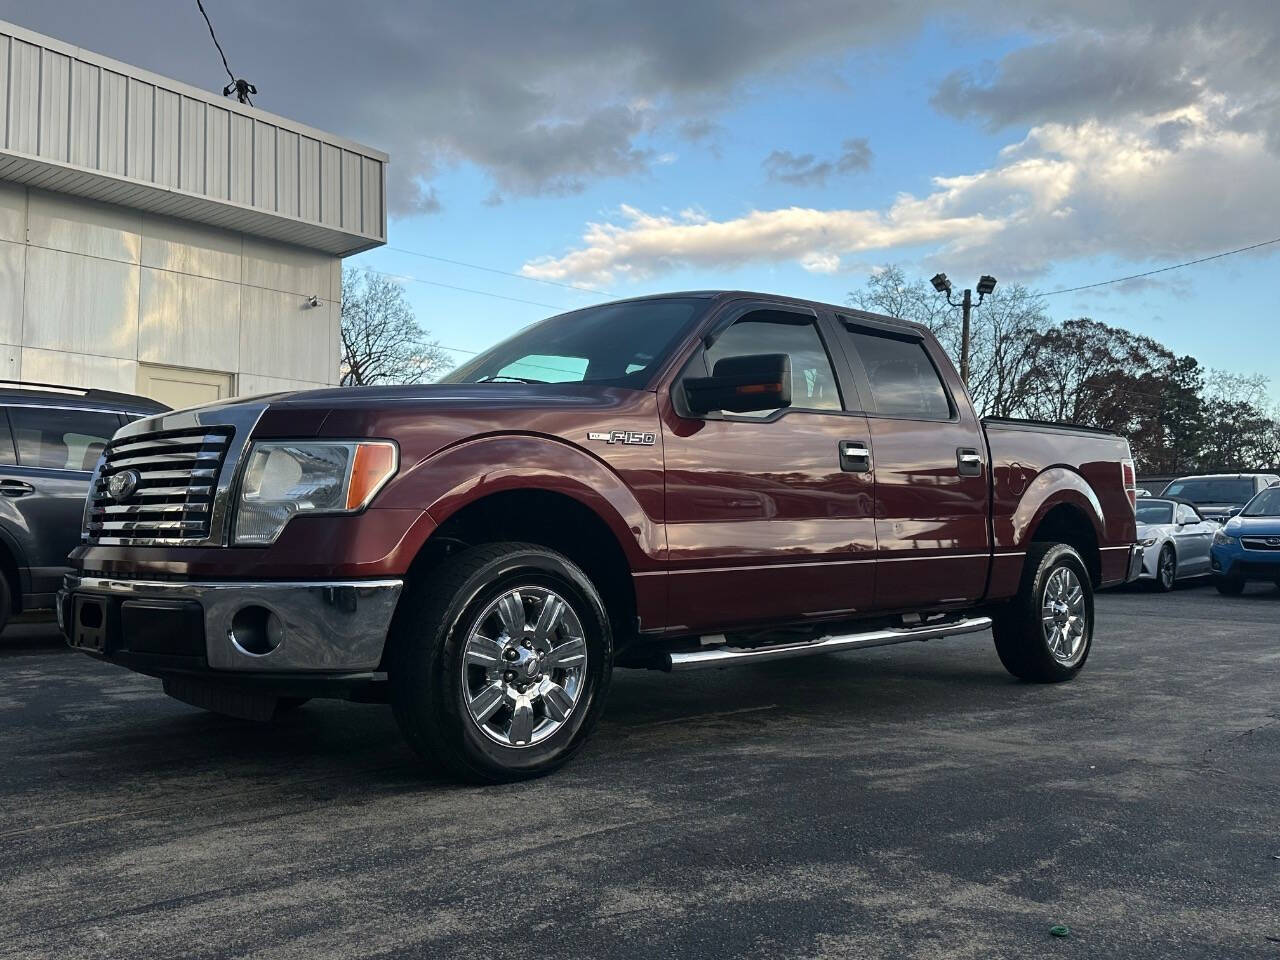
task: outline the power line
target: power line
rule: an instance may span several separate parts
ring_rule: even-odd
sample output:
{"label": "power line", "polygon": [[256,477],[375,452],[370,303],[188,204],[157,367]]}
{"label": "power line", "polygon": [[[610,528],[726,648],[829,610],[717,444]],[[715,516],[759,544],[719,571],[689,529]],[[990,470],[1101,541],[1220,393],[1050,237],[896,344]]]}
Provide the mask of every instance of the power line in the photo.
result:
{"label": "power line", "polygon": [[249,94],[257,94],[256,86],[241,78],[237,78],[229,66],[225,53],[217,37],[202,0],[196,0],[198,8],[206,22],[212,40],[220,56],[231,83],[223,88],[223,96],[229,96],[234,90],[239,101],[253,107]]}
{"label": "power line", "polygon": [[617,296],[610,291],[562,282],[545,278],[537,277],[449,258],[401,247],[388,245],[385,249],[425,259],[468,268],[518,279],[550,285],[580,292],[593,293],[605,296]]}
{"label": "power line", "polygon": [[1273,239],[1241,247],[1212,255],[1167,266],[1128,276],[1057,290],[1037,293],[1038,296],[1047,297],[1075,292],[1146,277],[1242,253],[1280,242],[1280,236]]}
{"label": "power line", "polygon": [[558,311],[566,310],[564,306],[498,294],[488,291],[454,285],[404,274],[380,270],[369,267],[365,267],[369,272],[399,280],[405,280],[462,292],[551,309]]}

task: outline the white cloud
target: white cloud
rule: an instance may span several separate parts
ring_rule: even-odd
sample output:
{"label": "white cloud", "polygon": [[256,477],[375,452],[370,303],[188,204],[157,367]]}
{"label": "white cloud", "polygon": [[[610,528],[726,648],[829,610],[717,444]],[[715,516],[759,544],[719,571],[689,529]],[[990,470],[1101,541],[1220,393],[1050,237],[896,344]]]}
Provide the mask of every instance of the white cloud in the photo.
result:
{"label": "white cloud", "polygon": [[[607,284],[620,275],[643,279],[677,268],[731,269],[751,264],[795,263],[815,273],[838,270],[843,256],[915,246],[931,246],[949,270],[980,269],[1012,279],[1033,277],[1055,261],[1110,254],[1134,261],[1191,256],[1271,237],[1280,221],[1280,159],[1269,149],[1264,131],[1239,132],[1222,112],[1196,107],[1135,120],[1041,125],[1001,152],[992,166],[971,174],[934,178],[934,189],[924,196],[900,195],[883,210],[789,208],[761,210],[722,220],[687,212],[673,218],[623,206],[615,221],[588,224],[579,249],[530,262],[522,269],[531,277]],[[1172,123],[1180,135],[1167,136]]]}

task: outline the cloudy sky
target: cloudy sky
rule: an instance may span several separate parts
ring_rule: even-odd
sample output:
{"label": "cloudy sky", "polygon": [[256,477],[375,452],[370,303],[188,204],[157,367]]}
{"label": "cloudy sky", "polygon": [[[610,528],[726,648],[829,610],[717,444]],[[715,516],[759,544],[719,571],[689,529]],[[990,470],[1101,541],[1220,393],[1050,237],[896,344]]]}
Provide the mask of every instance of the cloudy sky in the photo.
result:
{"label": "cloudy sky", "polygon": [[[405,277],[422,322],[447,346],[475,350],[545,314],[611,297],[669,289],[743,287],[842,302],[875,266],[891,260],[924,277],[941,268],[961,282],[985,272],[1050,292],[1280,237],[1280,4],[1273,0],[1053,0],[885,3],[881,0],[649,0],[549,0],[543,3],[292,0],[205,0],[233,69],[259,86],[258,106],[369,143],[392,155],[390,246],[352,261]],[[1280,376],[1279,245],[1137,282],[1049,299],[1056,317],[1085,315],[1147,333],[1214,366]],[[208,89],[226,80],[194,0],[31,3],[0,0],[0,17]],[[520,277],[445,262],[462,261]]]}

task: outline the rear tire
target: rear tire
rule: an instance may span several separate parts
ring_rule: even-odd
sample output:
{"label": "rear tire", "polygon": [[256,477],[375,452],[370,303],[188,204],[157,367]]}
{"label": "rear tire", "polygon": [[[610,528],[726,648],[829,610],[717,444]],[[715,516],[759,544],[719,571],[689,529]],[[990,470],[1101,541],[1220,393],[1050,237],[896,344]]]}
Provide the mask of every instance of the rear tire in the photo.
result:
{"label": "rear tire", "polygon": [[1056,543],[1034,543],[1027,555],[1022,584],[1018,593],[994,618],[993,631],[997,652],[1003,665],[1015,677],[1030,682],[1061,682],[1072,679],[1082,669],[1091,649],[1094,623],[1093,587],[1087,568],[1076,550],[1069,545]]}
{"label": "rear tire", "polygon": [[1166,545],[1162,549],[1157,561],[1156,575],[1153,582],[1156,590],[1160,592],[1168,592],[1173,590],[1176,583],[1177,567],[1177,558],[1172,546]]}
{"label": "rear tire", "polygon": [[1220,594],[1227,596],[1239,596],[1244,592],[1245,583],[1243,579],[1236,577],[1213,576],[1213,581],[1214,585]]}
{"label": "rear tire", "polygon": [[588,576],[567,557],[536,544],[496,543],[464,550],[407,585],[389,634],[388,674],[393,711],[405,738],[423,758],[441,764],[452,776],[469,781],[498,782],[526,779],[549,773],[570,760],[585,743],[602,714],[612,668],[612,635],[604,603]]}

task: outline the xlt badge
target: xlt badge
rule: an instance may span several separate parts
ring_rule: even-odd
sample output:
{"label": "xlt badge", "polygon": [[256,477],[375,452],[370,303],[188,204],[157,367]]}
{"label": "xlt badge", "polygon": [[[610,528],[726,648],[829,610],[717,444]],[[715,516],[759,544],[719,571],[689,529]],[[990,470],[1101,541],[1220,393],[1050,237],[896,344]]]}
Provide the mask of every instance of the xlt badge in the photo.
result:
{"label": "xlt badge", "polygon": [[610,444],[654,445],[656,441],[656,434],[649,432],[627,431],[613,431],[609,432],[589,432],[588,440],[601,441]]}

